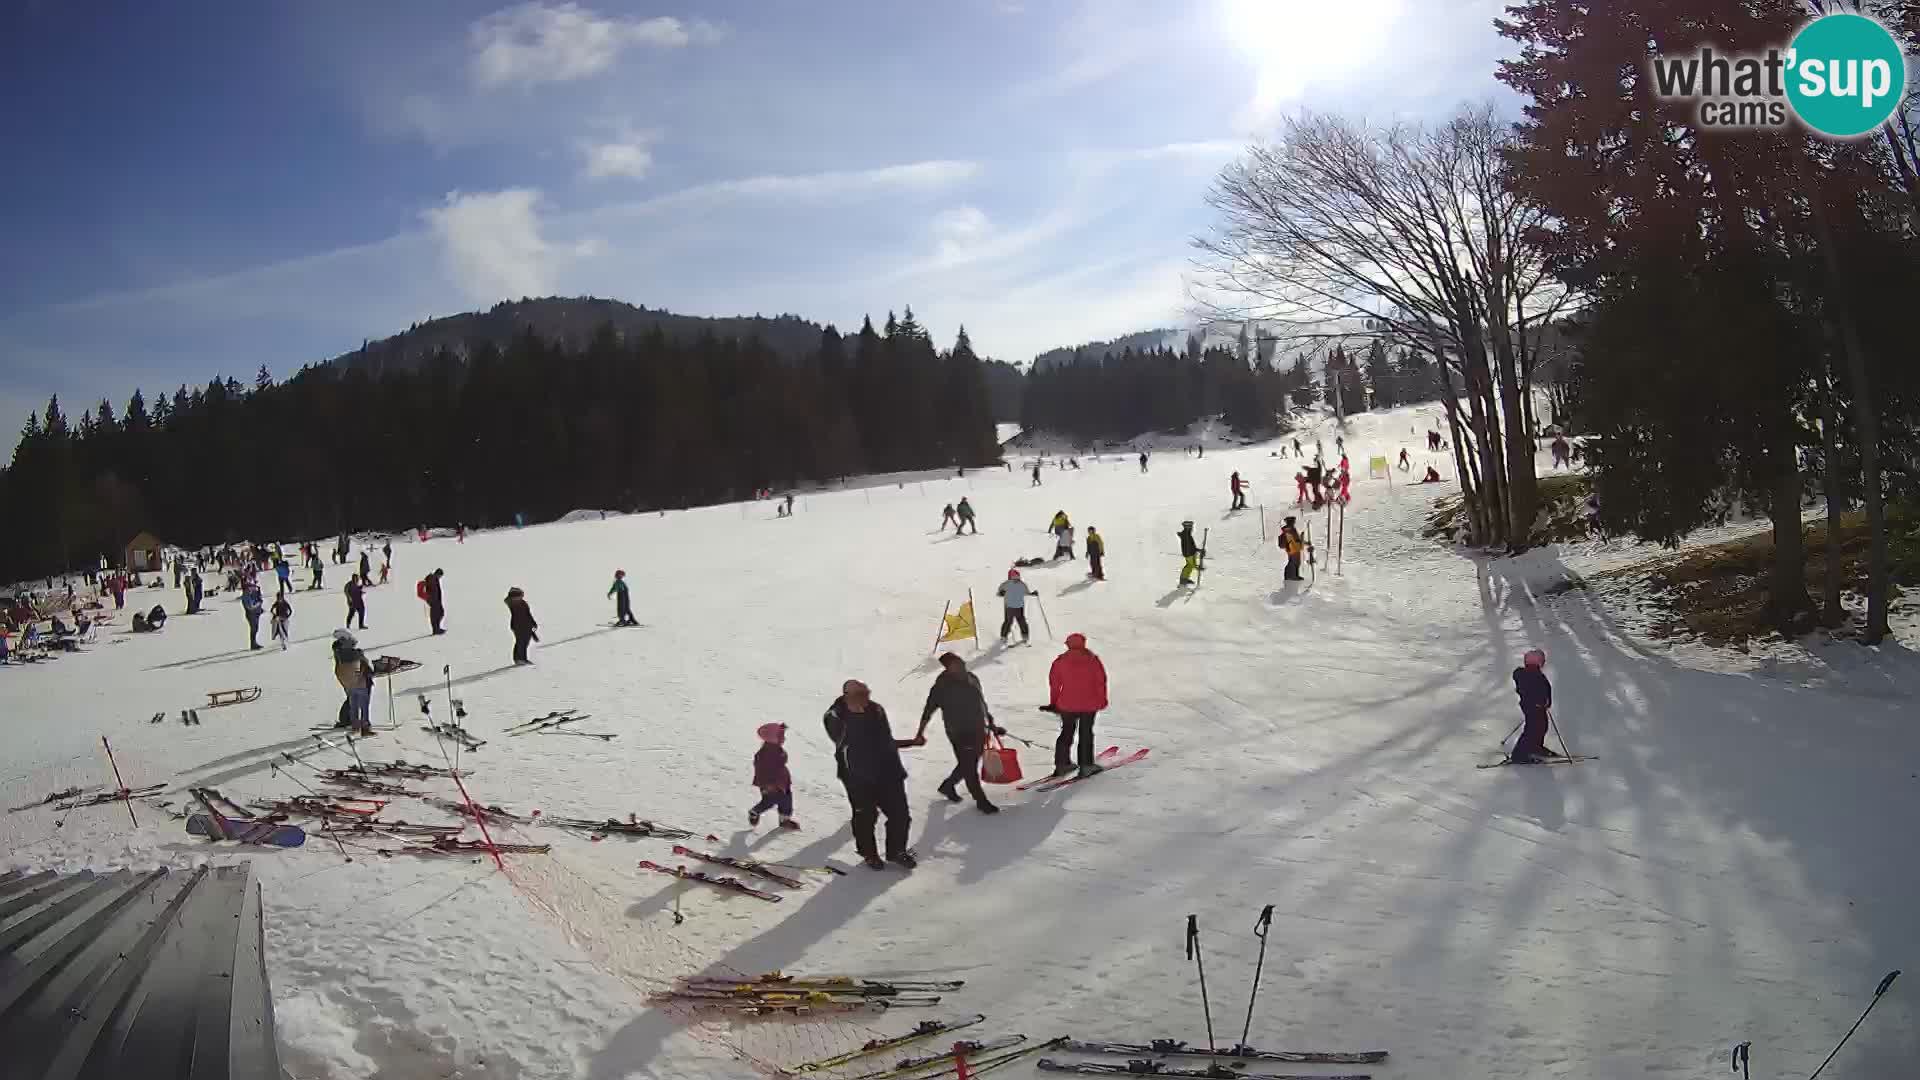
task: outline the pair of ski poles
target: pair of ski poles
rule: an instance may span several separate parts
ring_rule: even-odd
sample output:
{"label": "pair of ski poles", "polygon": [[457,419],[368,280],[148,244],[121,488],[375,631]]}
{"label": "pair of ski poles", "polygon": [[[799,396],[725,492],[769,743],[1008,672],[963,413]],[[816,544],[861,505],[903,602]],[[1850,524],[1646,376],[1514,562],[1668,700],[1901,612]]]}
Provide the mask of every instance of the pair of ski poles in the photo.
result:
{"label": "pair of ski poles", "polygon": [[[1261,941],[1241,1039],[1235,1048],[1248,1046],[1251,1021],[1260,983],[1274,908],[1270,903],[1263,908],[1251,932]],[[1200,985],[1210,1052],[1218,1050],[1213,1028],[1203,959],[1199,946],[1197,915],[1189,914],[1186,933],[1186,948],[1188,956],[1195,961]]]}
{"label": "pair of ski poles", "polygon": [[[1549,707],[1547,714],[1550,727],[1554,735],[1562,743],[1562,755],[1570,758],[1574,756],[1558,726]],[[1524,718],[1499,741],[1504,748],[1507,739],[1512,737],[1525,723]]]}

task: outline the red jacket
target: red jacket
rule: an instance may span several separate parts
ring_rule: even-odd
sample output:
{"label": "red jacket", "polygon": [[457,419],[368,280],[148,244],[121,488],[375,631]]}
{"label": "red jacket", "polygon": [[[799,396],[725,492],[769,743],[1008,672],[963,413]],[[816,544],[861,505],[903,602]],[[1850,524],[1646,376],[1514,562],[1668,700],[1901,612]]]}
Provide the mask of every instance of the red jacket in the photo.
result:
{"label": "red jacket", "polygon": [[1056,658],[1050,669],[1050,703],[1062,713],[1092,713],[1106,709],[1108,704],[1106,671],[1099,657],[1085,648],[1083,642],[1076,645],[1072,639],[1080,635],[1070,635],[1068,650]]}

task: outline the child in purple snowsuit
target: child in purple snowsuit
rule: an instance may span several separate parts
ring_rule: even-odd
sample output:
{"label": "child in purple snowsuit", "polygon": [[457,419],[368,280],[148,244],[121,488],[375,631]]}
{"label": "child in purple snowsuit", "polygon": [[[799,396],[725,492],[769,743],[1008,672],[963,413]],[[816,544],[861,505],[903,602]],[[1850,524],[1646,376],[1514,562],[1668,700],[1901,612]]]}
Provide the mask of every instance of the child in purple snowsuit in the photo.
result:
{"label": "child in purple snowsuit", "polygon": [[1552,702],[1552,687],[1543,670],[1546,657],[1543,650],[1529,649],[1523,656],[1523,665],[1515,669],[1512,675],[1523,716],[1522,730],[1509,759],[1517,763],[1529,763],[1554,755],[1545,748],[1545,738],[1549,728],[1549,712]]}
{"label": "child in purple snowsuit", "polygon": [[790,775],[787,765],[787,755],[783,747],[786,725],[779,723],[768,723],[758,728],[757,733],[763,744],[754,757],[753,785],[760,790],[762,798],[748,813],[749,825],[757,825],[761,815],[768,809],[778,807],[781,828],[799,829],[792,816],[793,806]]}

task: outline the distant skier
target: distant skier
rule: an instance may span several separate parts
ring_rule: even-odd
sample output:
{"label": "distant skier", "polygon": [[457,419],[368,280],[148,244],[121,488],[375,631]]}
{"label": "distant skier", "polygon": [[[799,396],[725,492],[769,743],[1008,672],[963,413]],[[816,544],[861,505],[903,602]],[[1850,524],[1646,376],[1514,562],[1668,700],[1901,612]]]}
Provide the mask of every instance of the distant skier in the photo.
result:
{"label": "distant skier", "polygon": [[1073,549],[1074,527],[1069,524],[1060,527],[1056,532],[1056,548],[1054,554],[1055,559],[1073,559],[1075,555]]}
{"label": "distant skier", "polygon": [[962,801],[956,787],[963,782],[981,812],[991,814],[1000,811],[987,797],[980,780],[980,762],[992,723],[991,713],[978,677],[967,670],[964,659],[948,651],[939,658],[943,669],[930,688],[915,739],[924,743],[925,732],[935,711],[940,711],[947,736],[955,756],[956,766],[936,790],[950,802]]}
{"label": "distant skier", "polygon": [[951,524],[958,530],[959,525],[953,504],[948,504],[943,507],[943,519],[938,531],[944,533],[946,528]]}
{"label": "distant skier", "polygon": [[886,817],[884,858],[910,870],[918,863],[906,844],[911,821],[905,787],[907,772],[898,750],[926,744],[924,738],[901,740],[893,736],[885,710],[872,699],[867,685],[854,678],[844,682],[842,695],[833,702],[823,718],[824,727],[835,748],[838,778],[842,781],[852,809],[851,826],[857,851],[867,867],[879,871],[886,867],[875,841],[875,824],[880,815]]}
{"label": "distant skier", "polygon": [[457,542],[463,544],[467,531],[463,521],[458,523],[456,532]]}
{"label": "distant skier", "polygon": [[1282,580],[1297,581],[1303,579],[1300,571],[1302,554],[1305,548],[1305,543],[1296,525],[1296,517],[1286,516],[1279,538],[1279,546],[1286,552],[1287,560]]}
{"label": "distant skier", "polygon": [[1295,477],[1297,489],[1296,506],[1303,507],[1309,503],[1308,480],[1305,471],[1297,471]]}
{"label": "distant skier", "polygon": [[370,554],[367,550],[363,549],[360,553],[358,574],[363,586],[372,586]]}
{"label": "distant skier", "polygon": [[631,608],[630,593],[625,573],[622,569],[616,571],[608,593],[616,602],[616,626],[638,626]]}
{"label": "distant skier", "polygon": [[442,579],[445,571],[437,567],[431,574],[421,580],[417,588],[417,596],[427,604],[432,636],[446,633],[441,625],[444,615]]}
{"label": "distant skier", "polygon": [[1550,444],[1554,468],[1567,468],[1570,464],[1571,447],[1567,439],[1562,435],[1556,435]]}
{"label": "distant skier", "polygon": [[315,555],[311,563],[312,579],[308,591],[316,591],[322,588],[323,578],[324,561]]}
{"label": "distant skier", "polygon": [[1200,547],[1193,535],[1194,521],[1188,520],[1183,522],[1178,537],[1180,544],[1180,552],[1184,560],[1179,580],[1179,586],[1189,586],[1194,583],[1193,579],[1200,559],[1205,555],[1204,549]]}
{"label": "distant skier", "polygon": [[1104,771],[1095,759],[1093,729],[1097,712],[1107,708],[1107,673],[1099,657],[1086,648],[1086,638],[1078,632],[1069,634],[1065,640],[1066,650],[1053,661],[1049,675],[1049,709],[1058,715],[1062,723],[1061,735],[1056,739],[1054,776],[1063,776],[1075,771],[1074,751],[1077,743],[1079,774],[1084,777]]}
{"label": "distant skier", "polygon": [[1403,447],[1399,452],[1398,465],[1399,470],[1403,472],[1409,472],[1411,468],[1411,463],[1407,449]]}
{"label": "distant skier", "polygon": [[1041,486],[1042,482],[1041,477],[1041,465],[1037,460],[1031,469],[1031,481],[1030,486],[1034,487]]}
{"label": "distant skier", "polygon": [[284,592],[277,594],[276,600],[270,609],[270,624],[271,638],[278,642],[283,652],[289,648],[289,638],[290,620],[293,610]]}
{"label": "distant skier", "polygon": [[249,585],[242,593],[241,601],[242,609],[248,628],[250,650],[257,650],[261,648],[257,640],[259,623],[264,607],[264,601],[261,592],[257,586]]}
{"label": "distant skier", "polygon": [[1003,620],[999,636],[1003,644],[1007,641],[1014,623],[1018,624],[1023,636],[1023,643],[1030,642],[1030,629],[1024,610],[1027,596],[1038,594],[1023,582],[1018,569],[1009,569],[1006,580],[998,587],[997,594],[1003,598]]}
{"label": "distant skier", "polygon": [[291,566],[283,559],[278,559],[273,564],[273,569],[278,579],[279,585],[279,591],[291,591],[290,577],[291,573]]}
{"label": "distant skier", "polygon": [[959,501],[955,509],[957,519],[956,536],[970,529],[974,534],[978,533],[974,510],[967,498],[963,496]]}
{"label": "distant skier", "polygon": [[392,547],[390,537],[383,541],[382,551],[385,563],[390,566],[392,559]]}
{"label": "distant skier", "polygon": [[1510,756],[1511,762],[1523,764],[1534,763],[1544,758],[1558,756],[1546,751],[1545,738],[1549,728],[1549,715],[1552,702],[1552,687],[1543,670],[1546,658],[1543,650],[1533,648],[1524,652],[1522,665],[1513,671],[1512,676],[1523,717],[1521,733]]}
{"label": "distant skier", "polygon": [[1234,471],[1230,478],[1230,489],[1232,497],[1230,512],[1245,509],[1246,505],[1243,482],[1238,472]]}
{"label": "distant skier", "polygon": [[527,665],[531,663],[527,653],[529,643],[537,640],[537,624],[526,601],[524,591],[516,586],[509,589],[505,601],[510,613],[509,625],[514,638],[513,663],[517,665]]}
{"label": "distant skier", "polygon": [[1292,448],[1294,457],[1299,458],[1304,457],[1300,441],[1297,437],[1292,440]]}
{"label": "distant skier", "polygon": [[347,604],[347,616],[344,625],[351,627],[356,616],[359,620],[359,628],[363,630],[367,629],[364,593],[366,587],[359,577],[350,577],[343,590]]}
{"label": "distant skier", "polygon": [[1088,526],[1085,548],[1089,566],[1089,576],[1096,581],[1104,581],[1103,563],[1104,557],[1104,538],[1099,535],[1094,527]]}
{"label": "distant skier", "polygon": [[1441,437],[1437,430],[1429,430],[1427,438],[1429,452],[1438,452],[1441,448]]}
{"label": "distant skier", "polygon": [[787,726],[782,723],[766,723],[755,731],[763,743],[753,758],[753,785],[761,792],[761,800],[747,812],[750,826],[756,826],[765,810],[778,808],[779,827],[796,830],[800,827],[793,817],[792,783],[784,741]]}
{"label": "distant skier", "polygon": [[1138,454],[1138,461],[1140,470],[1144,475],[1148,470],[1148,455],[1144,450]]}
{"label": "distant skier", "polygon": [[1439,483],[1443,482],[1442,478],[1434,467],[1430,466],[1427,469],[1420,484]]}

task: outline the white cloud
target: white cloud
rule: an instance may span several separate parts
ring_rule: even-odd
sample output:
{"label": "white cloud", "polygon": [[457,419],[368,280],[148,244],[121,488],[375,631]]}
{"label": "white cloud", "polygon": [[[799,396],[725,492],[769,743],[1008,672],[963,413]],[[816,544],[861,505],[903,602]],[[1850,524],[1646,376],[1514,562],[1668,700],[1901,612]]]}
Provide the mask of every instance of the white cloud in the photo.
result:
{"label": "white cloud", "polygon": [[942,262],[960,261],[989,238],[992,232],[992,225],[985,213],[975,206],[962,206],[939,212],[929,224]]}
{"label": "white cloud", "polygon": [[554,4],[529,1],[474,22],[469,34],[472,47],[471,74],[482,88],[574,81],[592,76],[610,68],[624,50],[634,46],[668,49],[716,40],[723,34],[718,26],[699,20],[688,22],[667,16],[639,19],[604,16],[573,2]]}
{"label": "white cloud", "polygon": [[588,179],[624,178],[642,180],[651,170],[653,164],[652,145],[657,136],[643,133],[627,133],[605,141],[584,141],[578,146],[584,160],[583,173]]}
{"label": "white cloud", "polygon": [[442,206],[428,209],[422,215],[441,245],[441,256],[447,272],[472,302],[483,303],[523,296],[538,296],[550,293],[559,261],[568,253],[549,244],[544,237],[538,207],[540,194],[533,189],[518,188],[486,193],[450,193]]}

